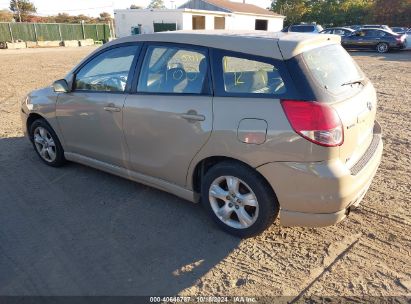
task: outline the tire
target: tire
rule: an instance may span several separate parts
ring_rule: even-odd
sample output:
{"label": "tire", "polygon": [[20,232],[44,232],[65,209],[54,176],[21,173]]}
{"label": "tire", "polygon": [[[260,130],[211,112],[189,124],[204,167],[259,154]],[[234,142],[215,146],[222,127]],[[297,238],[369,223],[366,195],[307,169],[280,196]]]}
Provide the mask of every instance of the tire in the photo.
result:
{"label": "tire", "polygon": [[[225,231],[237,237],[246,238],[258,235],[268,228],[274,222],[278,215],[279,211],[279,204],[275,194],[264,178],[256,171],[240,163],[232,161],[224,161],[212,167],[206,174],[202,180],[201,191],[201,201],[204,207],[213,220]],[[231,192],[229,189],[238,189]]]}
{"label": "tire", "polygon": [[64,151],[58,138],[56,134],[49,124],[43,119],[37,119],[30,125],[29,130],[30,139],[37,154],[44,163],[50,166],[55,167],[59,167],[65,164],[66,160],[64,156]]}
{"label": "tire", "polygon": [[387,53],[389,51],[389,47],[387,43],[379,43],[376,48],[377,52],[382,53]]}

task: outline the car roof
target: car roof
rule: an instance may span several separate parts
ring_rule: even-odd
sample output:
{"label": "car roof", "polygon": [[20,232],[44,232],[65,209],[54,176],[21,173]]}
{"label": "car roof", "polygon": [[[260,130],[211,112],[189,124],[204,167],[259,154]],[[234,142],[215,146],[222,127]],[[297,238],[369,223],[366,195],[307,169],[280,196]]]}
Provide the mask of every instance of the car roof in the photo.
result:
{"label": "car roof", "polygon": [[325,32],[325,30],[336,29],[341,29],[351,31],[355,31],[353,29],[346,27],[331,27],[324,29]]}
{"label": "car roof", "polygon": [[318,25],[316,24],[292,24],[289,26],[313,26],[313,27]]}
{"label": "car roof", "polygon": [[216,30],[207,31],[200,30],[196,31],[174,31],[149,34],[144,34],[125,37],[114,40],[104,45],[103,48],[112,46],[117,44],[131,42],[158,42],[181,43],[222,49],[232,51],[277,59],[289,59],[305,51],[318,47],[331,44],[340,44],[340,37],[333,35],[320,35],[309,33],[300,33],[257,31],[238,31]]}
{"label": "car roof", "polygon": [[361,28],[356,31],[369,30],[375,30],[385,32],[390,34],[394,34],[393,33],[392,31],[381,28]]}

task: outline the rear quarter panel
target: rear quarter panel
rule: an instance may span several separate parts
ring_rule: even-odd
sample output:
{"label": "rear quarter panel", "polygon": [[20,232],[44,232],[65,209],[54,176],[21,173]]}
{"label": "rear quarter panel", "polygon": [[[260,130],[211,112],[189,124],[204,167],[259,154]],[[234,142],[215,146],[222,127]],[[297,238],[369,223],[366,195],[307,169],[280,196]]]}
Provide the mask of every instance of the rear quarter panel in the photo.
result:
{"label": "rear quarter panel", "polygon": [[[194,170],[197,164],[208,157],[217,156],[222,156],[232,158],[243,162],[252,167],[257,167],[264,164],[272,162],[294,161],[299,162],[311,162],[322,161],[338,157],[339,148],[326,148],[313,144],[300,136],[292,129],[284,113],[279,99],[263,98],[249,98],[215,97],[213,101],[213,110],[214,116],[213,131],[207,143],[194,158],[189,168],[187,184],[190,188]],[[237,135],[239,123],[244,119],[254,119],[265,120],[267,123],[267,128],[266,141],[261,144],[249,144],[241,142]]]}

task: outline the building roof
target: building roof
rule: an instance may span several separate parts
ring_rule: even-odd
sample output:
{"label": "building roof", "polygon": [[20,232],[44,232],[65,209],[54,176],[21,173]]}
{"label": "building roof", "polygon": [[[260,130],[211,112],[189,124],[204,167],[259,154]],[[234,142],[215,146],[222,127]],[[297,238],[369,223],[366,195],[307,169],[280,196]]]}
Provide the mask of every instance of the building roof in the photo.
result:
{"label": "building roof", "polygon": [[236,12],[252,14],[267,15],[272,15],[281,16],[278,14],[273,12],[255,5],[251,4],[242,3],[227,1],[229,0],[202,0],[204,1],[214,5],[218,7],[221,7],[226,9],[234,13]]}
{"label": "building roof", "polygon": [[180,6],[180,8],[200,9],[211,10],[219,10],[232,13],[239,13],[259,15],[273,16],[284,17],[281,15],[273,12],[255,5],[251,4],[232,2],[228,0],[191,0],[186,3]]}

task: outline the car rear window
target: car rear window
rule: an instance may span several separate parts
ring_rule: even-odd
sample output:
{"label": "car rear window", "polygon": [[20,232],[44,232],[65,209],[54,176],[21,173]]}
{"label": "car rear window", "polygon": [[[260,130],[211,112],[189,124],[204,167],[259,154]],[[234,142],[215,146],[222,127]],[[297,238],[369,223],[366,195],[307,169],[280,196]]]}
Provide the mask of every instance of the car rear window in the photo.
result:
{"label": "car rear window", "polygon": [[364,74],[349,54],[345,51],[341,45],[335,44],[313,49],[302,54],[304,60],[312,76],[317,84],[332,94],[340,94],[347,90],[351,89],[351,85],[343,85],[349,82],[362,79],[364,78]]}
{"label": "car rear window", "polygon": [[308,25],[304,26],[298,25],[300,26],[291,26],[290,31],[293,32],[313,32],[314,28],[312,25]]}

